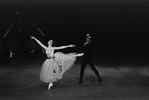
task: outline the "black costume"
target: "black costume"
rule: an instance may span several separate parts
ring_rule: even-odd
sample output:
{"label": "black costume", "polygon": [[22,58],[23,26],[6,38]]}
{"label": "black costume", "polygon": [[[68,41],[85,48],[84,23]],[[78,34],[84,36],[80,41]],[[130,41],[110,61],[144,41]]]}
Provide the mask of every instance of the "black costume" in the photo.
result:
{"label": "black costume", "polygon": [[83,48],[84,54],[83,59],[81,64],[81,68],[80,77],[79,84],[82,84],[83,82],[84,71],[87,65],[88,63],[93,71],[94,71],[98,78],[99,82],[99,85],[101,83],[102,79],[101,79],[99,74],[96,68],[95,67],[92,56],[91,57],[92,46],[91,39],[90,41],[85,43]]}

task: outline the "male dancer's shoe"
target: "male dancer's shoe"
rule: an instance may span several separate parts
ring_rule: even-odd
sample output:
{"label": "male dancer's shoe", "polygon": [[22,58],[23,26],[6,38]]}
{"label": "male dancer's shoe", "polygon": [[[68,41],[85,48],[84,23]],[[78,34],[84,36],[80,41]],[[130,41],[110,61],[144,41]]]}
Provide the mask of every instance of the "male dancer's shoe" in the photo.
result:
{"label": "male dancer's shoe", "polygon": [[100,86],[102,81],[104,80],[100,78],[99,81],[99,86]]}
{"label": "male dancer's shoe", "polygon": [[84,83],[81,81],[80,81],[76,83],[76,85],[80,85]]}

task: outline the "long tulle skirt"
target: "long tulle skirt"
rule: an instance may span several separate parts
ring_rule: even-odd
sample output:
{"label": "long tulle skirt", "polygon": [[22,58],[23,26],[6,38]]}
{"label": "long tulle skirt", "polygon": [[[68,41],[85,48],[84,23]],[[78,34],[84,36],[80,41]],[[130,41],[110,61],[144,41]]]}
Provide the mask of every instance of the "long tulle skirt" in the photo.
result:
{"label": "long tulle skirt", "polygon": [[[43,64],[41,70],[40,76],[40,80],[46,83],[57,81],[57,80],[62,79],[63,75],[66,71],[72,67],[76,59],[76,53],[71,53],[65,54],[61,52],[59,52],[55,53],[55,55],[56,59],[46,59]],[[58,60],[61,64],[61,67],[58,63]]]}

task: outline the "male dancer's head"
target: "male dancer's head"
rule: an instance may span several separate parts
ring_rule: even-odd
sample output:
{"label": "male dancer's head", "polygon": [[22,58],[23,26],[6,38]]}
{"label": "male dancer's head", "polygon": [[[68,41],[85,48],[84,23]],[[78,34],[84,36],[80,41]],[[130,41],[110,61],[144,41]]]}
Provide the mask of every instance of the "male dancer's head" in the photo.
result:
{"label": "male dancer's head", "polygon": [[90,42],[91,41],[91,37],[89,33],[87,33],[86,36],[86,42]]}

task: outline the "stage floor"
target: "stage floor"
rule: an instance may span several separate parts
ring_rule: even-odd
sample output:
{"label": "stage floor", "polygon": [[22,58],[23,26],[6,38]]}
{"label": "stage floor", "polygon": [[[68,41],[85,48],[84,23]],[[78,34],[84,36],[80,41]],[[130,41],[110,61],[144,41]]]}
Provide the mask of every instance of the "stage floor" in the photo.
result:
{"label": "stage floor", "polygon": [[44,83],[39,80],[39,77],[41,66],[43,62],[46,58],[44,54],[29,54],[31,55],[26,55],[18,56],[16,55],[10,59],[5,60],[5,62],[1,63],[0,68],[0,100],[148,100],[149,98],[149,67],[147,64],[140,66],[139,65],[139,60],[141,64],[141,60],[138,59],[137,61],[132,64],[128,65],[129,64],[115,64],[115,65],[111,63],[113,61],[104,61],[99,58],[100,62],[99,63],[97,58],[95,58],[95,64],[100,74],[103,79],[101,86],[98,86],[98,82],[97,78],[88,65],[86,69],[85,68],[84,83],[81,85],[76,85],[79,79],[80,65],[82,58],[78,58],[73,67],[64,74],[63,79],[60,80],[55,82],[54,83],[53,87],[49,90],[48,91],[47,86],[49,85]]}

